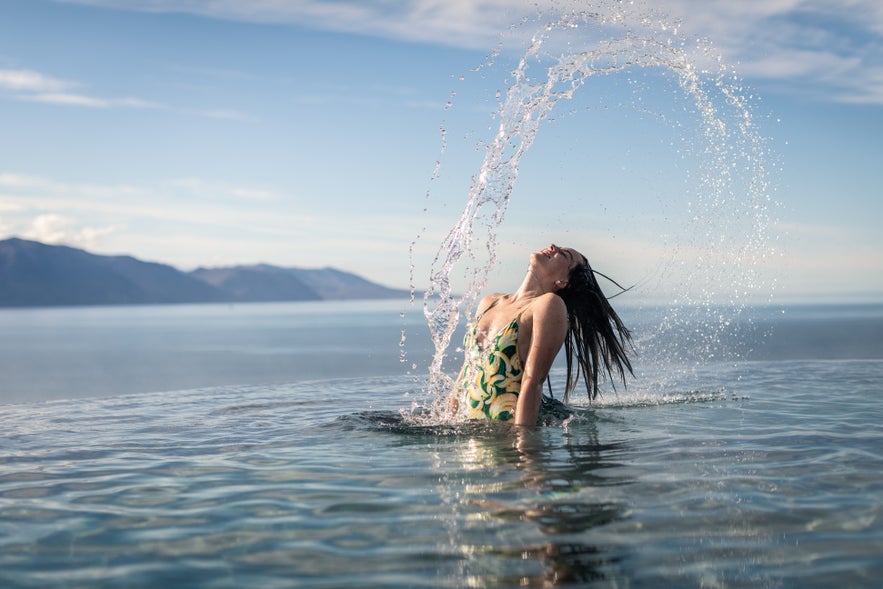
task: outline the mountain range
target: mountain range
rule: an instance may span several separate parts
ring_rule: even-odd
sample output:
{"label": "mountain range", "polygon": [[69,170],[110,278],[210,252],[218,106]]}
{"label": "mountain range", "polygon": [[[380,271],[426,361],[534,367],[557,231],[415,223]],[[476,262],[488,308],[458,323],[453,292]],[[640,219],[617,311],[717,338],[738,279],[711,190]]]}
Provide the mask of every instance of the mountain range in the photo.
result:
{"label": "mountain range", "polygon": [[143,261],[130,256],[114,256],[98,255],[67,246],[53,245],[16,238],[0,240],[0,307],[18,307],[235,302],[257,302],[396,298],[408,296],[408,291],[389,288],[353,274],[332,268],[308,269],[279,267],[265,264],[215,268],[200,268],[191,272],[184,272],[168,265]]}

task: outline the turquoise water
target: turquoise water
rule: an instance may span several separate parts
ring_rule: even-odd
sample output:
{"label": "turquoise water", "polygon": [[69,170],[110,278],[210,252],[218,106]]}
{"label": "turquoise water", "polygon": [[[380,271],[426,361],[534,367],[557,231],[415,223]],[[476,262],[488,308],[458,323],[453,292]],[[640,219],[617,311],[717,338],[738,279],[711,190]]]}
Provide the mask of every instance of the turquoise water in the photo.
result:
{"label": "turquoise water", "polygon": [[[883,525],[880,505],[883,494],[883,309],[879,306],[758,310],[754,320],[774,331],[747,346],[755,350],[742,359],[682,366],[643,364],[628,391],[606,392],[601,403],[522,434],[500,425],[415,425],[410,419],[422,385],[399,361],[400,317],[392,304],[373,303],[351,308],[346,337],[326,338],[316,349],[356,358],[351,342],[381,332],[391,334],[385,375],[317,377],[318,368],[277,384],[225,384],[198,389],[0,404],[0,587],[515,587],[524,586],[621,587],[877,587],[883,571]],[[193,366],[194,372],[245,357],[246,345],[228,350],[237,337],[266,343],[259,354],[300,365],[295,349],[323,322],[315,306],[248,306],[221,322],[219,307],[55,310],[3,313],[3,328],[24,330],[28,321],[51,333],[52,322],[84,326],[78,331],[55,330],[58,349],[77,349],[95,364],[111,349],[119,374],[131,374],[142,358],[83,337],[167,341],[172,356],[208,355],[203,338],[214,341],[216,360]],[[27,380],[21,351],[19,373],[12,379],[4,368],[0,391]],[[414,333],[412,359],[424,361],[419,334]],[[243,373],[225,376],[246,378],[255,367],[246,363]]]}

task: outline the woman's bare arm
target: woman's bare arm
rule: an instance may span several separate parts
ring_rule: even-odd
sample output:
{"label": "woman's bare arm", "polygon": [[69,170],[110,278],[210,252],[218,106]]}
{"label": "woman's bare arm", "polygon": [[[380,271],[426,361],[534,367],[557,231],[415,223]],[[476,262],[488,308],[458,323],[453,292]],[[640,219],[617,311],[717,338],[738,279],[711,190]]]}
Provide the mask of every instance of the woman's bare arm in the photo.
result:
{"label": "woman's bare arm", "polygon": [[544,295],[531,305],[532,317],[532,327],[530,343],[524,362],[524,369],[515,414],[515,425],[536,425],[542,393],[542,387],[554,361],[564,342],[567,332],[567,310],[563,300],[557,295],[550,293]]}

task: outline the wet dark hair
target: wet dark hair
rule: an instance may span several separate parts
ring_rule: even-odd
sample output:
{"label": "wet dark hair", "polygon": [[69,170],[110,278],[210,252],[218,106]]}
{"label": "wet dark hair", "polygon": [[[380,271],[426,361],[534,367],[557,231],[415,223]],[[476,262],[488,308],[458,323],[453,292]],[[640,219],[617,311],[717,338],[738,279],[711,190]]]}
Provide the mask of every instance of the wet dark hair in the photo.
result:
{"label": "wet dark hair", "polygon": [[[568,330],[564,345],[567,365],[567,383],[563,399],[566,404],[581,374],[590,400],[596,398],[599,392],[598,381],[602,369],[612,381],[615,375],[625,386],[627,373],[634,374],[627,352],[633,349],[630,331],[625,326],[602,291],[595,277],[596,273],[583,255],[583,262],[571,270],[567,286],[556,292],[565,301],[568,317]],[[628,290],[608,278],[624,292]]]}

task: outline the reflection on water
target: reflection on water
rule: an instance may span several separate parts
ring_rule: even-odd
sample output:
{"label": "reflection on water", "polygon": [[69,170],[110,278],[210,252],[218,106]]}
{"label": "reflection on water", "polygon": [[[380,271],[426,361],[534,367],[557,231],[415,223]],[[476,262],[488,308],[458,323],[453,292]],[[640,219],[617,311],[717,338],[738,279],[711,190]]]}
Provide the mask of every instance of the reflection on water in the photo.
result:
{"label": "reflection on water", "polygon": [[619,458],[625,450],[624,444],[600,444],[592,417],[583,416],[562,429],[498,431],[511,427],[491,424],[463,428],[460,435],[449,436],[447,448],[439,452],[440,485],[445,487],[440,493],[448,502],[450,525],[446,546],[461,556],[459,575],[476,587],[576,585],[616,576],[617,563],[624,557],[619,547],[598,545],[593,540],[593,530],[627,517],[627,506],[595,492],[604,487],[626,485],[631,481],[617,473]]}
{"label": "reflection on water", "polygon": [[[397,412],[410,379],[329,381],[275,387],[246,387],[0,407],[0,587],[399,587],[438,588],[539,586],[666,587],[878,587],[883,539],[879,498],[883,493],[880,388],[883,364],[876,362],[755,364],[731,369],[722,365],[699,376],[709,388],[727,386],[729,393],[651,405],[642,400],[580,411],[557,423],[527,433],[496,422],[414,427]],[[352,412],[368,403],[377,410]]]}

